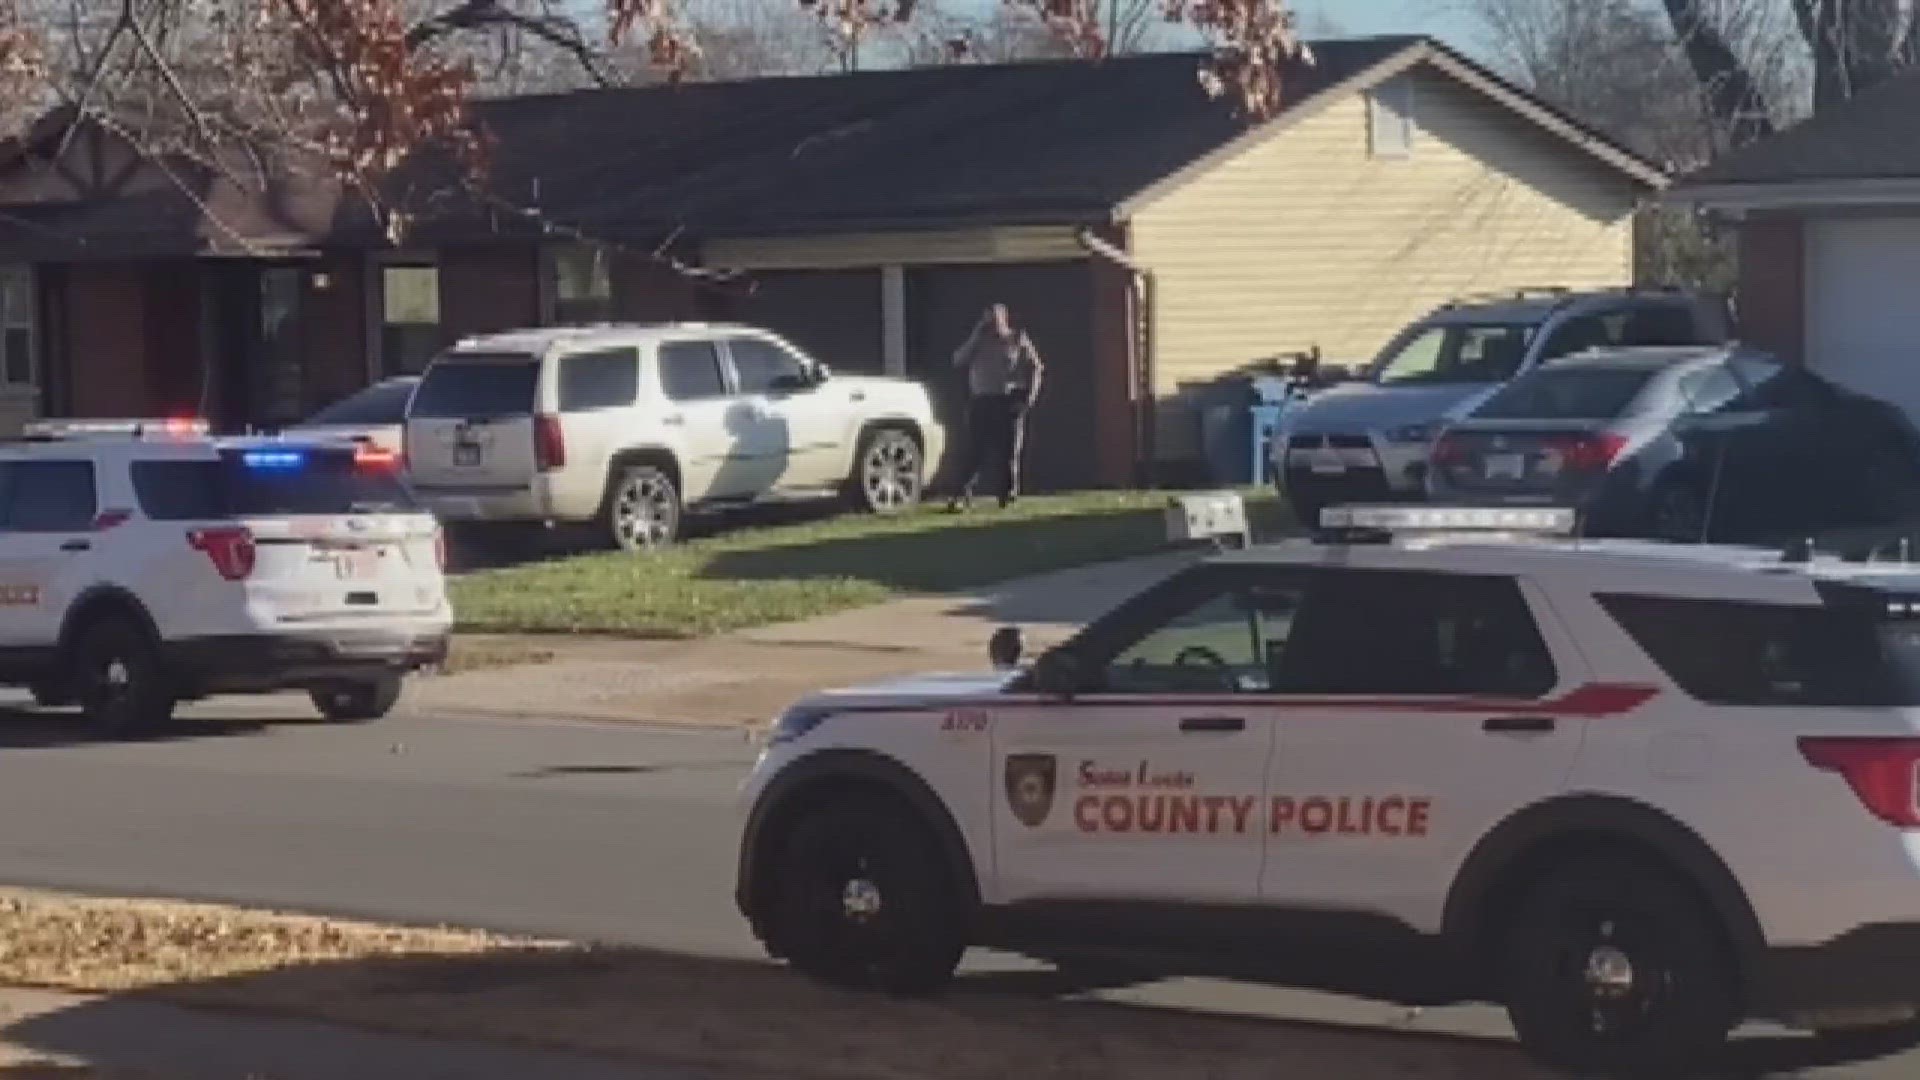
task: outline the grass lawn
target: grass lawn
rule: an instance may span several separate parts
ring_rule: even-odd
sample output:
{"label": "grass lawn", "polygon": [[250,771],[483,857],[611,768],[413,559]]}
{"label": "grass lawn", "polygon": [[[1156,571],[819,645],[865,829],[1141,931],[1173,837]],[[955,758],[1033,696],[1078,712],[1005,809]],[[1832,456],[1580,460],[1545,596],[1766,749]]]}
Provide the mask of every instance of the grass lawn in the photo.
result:
{"label": "grass lawn", "polygon": [[[663,552],[643,555],[596,553],[467,574],[450,583],[459,630],[486,632],[604,633],[640,637],[690,637],[825,614],[907,593],[963,591],[1017,576],[1145,554],[1164,543],[1165,492],[1096,492],[1026,499],[1004,512],[985,504],[966,517],[949,515],[936,506],[888,519],[854,513],[794,523],[729,527]],[[1270,534],[1284,514],[1270,492],[1248,496],[1257,535]]]}

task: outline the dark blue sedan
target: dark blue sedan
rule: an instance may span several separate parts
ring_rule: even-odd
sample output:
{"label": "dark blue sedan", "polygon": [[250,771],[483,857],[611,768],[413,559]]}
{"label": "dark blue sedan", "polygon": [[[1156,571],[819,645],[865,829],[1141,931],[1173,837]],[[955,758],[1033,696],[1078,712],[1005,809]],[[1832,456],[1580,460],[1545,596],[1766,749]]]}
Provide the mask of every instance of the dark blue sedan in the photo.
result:
{"label": "dark blue sedan", "polygon": [[1588,534],[1650,537],[1680,541],[1790,539],[1840,530],[1906,526],[1920,521],[1920,433],[1897,407],[1840,388],[1805,369],[1736,347],[1599,349],[1564,358],[1513,380],[1447,429],[1434,446],[1428,472],[1428,493],[1436,503],[1558,505],[1580,508]]}

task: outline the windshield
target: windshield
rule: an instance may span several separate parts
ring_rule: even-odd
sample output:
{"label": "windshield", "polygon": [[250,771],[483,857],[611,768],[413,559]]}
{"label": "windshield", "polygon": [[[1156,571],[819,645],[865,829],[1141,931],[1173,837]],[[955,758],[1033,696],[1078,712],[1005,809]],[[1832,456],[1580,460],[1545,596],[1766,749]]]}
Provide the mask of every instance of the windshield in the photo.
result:
{"label": "windshield", "polygon": [[1555,367],[1532,372],[1503,387],[1472,413],[1475,419],[1590,420],[1612,420],[1626,414],[1659,370],[1651,367]]}
{"label": "windshield", "polygon": [[535,357],[517,354],[448,354],[432,363],[412,399],[410,418],[467,419],[529,415],[533,412],[540,365]]}
{"label": "windshield", "polygon": [[144,514],[157,521],[193,521],[280,515],[322,515],[407,511],[415,508],[413,497],[392,467],[362,465],[351,448],[289,446],[284,447],[222,450],[218,460],[136,462],[130,467],[135,493]]}
{"label": "windshield", "polygon": [[1425,326],[1393,344],[1375,365],[1374,380],[1383,385],[1468,383],[1499,383],[1511,377],[1521,364],[1536,327],[1531,324],[1489,323],[1461,323]]}
{"label": "windshield", "polygon": [[316,413],[305,422],[311,425],[395,425],[403,422],[408,400],[415,386],[414,380],[396,380],[377,384],[334,403]]}

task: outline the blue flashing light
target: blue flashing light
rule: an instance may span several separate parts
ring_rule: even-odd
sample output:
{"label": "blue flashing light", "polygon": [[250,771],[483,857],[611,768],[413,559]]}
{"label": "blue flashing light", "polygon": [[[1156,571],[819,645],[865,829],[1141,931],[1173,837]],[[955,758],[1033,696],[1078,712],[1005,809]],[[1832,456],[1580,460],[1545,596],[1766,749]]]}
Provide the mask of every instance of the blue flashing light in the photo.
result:
{"label": "blue flashing light", "polygon": [[243,453],[243,462],[249,468],[282,470],[301,468],[305,463],[305,455],[296,451],[272,450],[254,450]]}

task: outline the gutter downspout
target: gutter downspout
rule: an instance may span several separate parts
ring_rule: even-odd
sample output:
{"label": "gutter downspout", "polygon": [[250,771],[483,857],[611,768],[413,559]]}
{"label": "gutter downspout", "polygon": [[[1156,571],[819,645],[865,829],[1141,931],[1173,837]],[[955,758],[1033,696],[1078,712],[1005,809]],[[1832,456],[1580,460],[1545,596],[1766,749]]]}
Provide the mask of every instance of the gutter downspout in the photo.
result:
{"label": "gutter downspout", "polygon": [[1134,350],[1137,358],[1130,373],[1136,398],[1133,432],[1135,482],[1144,484],[1150,481],[1153,465],[1156,460],[1156,405],[1152,390],[1153,380],[1152,362],[1154,342],[1155,280],[1152,270],[1137,262],[1125,251],[1084,227],[1075,232],[1076,239],[1089,253],[1132,273],[1140,315]]}

